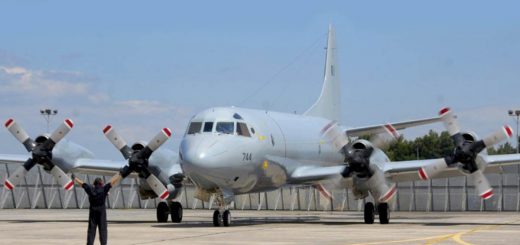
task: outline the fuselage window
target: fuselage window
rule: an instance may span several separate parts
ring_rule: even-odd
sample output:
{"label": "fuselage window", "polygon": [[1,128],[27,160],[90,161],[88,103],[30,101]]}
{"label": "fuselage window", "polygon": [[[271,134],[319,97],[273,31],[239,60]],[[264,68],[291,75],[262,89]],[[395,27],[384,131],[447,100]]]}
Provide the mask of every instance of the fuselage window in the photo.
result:
{"label": "fuselage window", "polygon": [[202,122],[192,122],[189,127],[187,134],[191,134],[200,133],[201,128],[202,124]]}
{"label": "fuselage window", "polygon": [[220,133],[229,134],[234,134],[234,122],[217,122],[216,127],[216,132]]}
{"label": "fuselage window", "polygon": [[203,130],[203,132],[212,132],[213,126],[213,122],[205,122]]}
{"label": "fuselage window", "polygon": [[244,123],[238,122],[237,125],[237,134],[243,136],[247,137],[251,137],[250,133],[249,133],[247,125]]}

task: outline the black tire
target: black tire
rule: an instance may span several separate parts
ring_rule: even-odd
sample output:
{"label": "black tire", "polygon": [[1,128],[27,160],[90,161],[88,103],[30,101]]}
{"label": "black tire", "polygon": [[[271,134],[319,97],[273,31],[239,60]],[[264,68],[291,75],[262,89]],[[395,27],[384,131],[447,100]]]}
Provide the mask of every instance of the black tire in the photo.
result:
{"label": "black tire", "polygon": [[223,225],[226,227],[230,226],[231,222],[231,214],[229,210],[225,210],[223,213],[222,217]]}
{"label": "black tire", "polygon": [[157,222],[162,223],[164,223],[168,221],[168,216],[170,211],[168,205],[164,202],[160,202],[157,207]]}
{"label": "black tire", "polygon": [[364,213],[364,222],[367,224],[373,224],[374,222],[374,210],[375,212],[374,204],[371,202],[367,202],[366,204],[365,202]]}
{"label": "black tire", "polygon": [[221,226],[222,221],[222,217],[220,212],[219,210],[215,210],[213,214],[213,225],[216,227]]}
{"label": "black tire", "polygon": [[390,219],[390,212],[389,208],[388,203],[381,203],[379,204],[378,205],[378,211],[380,224],[388,224]]}
{"label": "black tire", "polygon": [[177,202],[173,202],[170,208],[171,219],[173,223],[179,223],[182,221],[183,215],[183,209],[181,203]]}

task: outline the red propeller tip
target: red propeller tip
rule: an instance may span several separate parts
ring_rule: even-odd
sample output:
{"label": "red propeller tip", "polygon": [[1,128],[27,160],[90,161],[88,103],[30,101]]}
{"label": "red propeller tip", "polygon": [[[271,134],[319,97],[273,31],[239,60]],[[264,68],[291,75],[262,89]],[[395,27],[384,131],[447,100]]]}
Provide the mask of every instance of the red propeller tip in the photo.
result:
{"label": "red propeller tip", "polygon": [[490,190],[481,195],[481,198],[486,199],[488,199],[492,197],[493,195],[493,194],[492,190]]}
{"label": "red propeller tip", "polygon": [[67,183],[64,187],[64,189],[68,191],[69,190],[73,187],[74,183],[72,180],[71,181]]}
{"label": "red propeller tip", "polygon": [[330,121],[332,122],[329,122],[326,126],[322,128],[321,133],[322,134],[323,134],[329,130],[336,122],[334,121]]}
{"label": "red propeller tip", "polygon": [[14,121],[15,120],[11,118],[9,119],[5,122],[5,127],[8,128]]}
{"label": "red propeller tip", "polygon": [[160,196],[160,198],[164,200],[164,199],[168,198],[169,194],[169,193],[166,189]]}
{"label": "red propeller tip", "polygon": [[445,107],[443,108],[439,111],[439,115],[442,116],[451,110],[450,109],[449,107]]}
{"label": "red propeller tip", "polygon": [[506,125],[505,124],[504,129],[508,137],[512,137],[513,136],[513,132],[512,128],[508,125]]}
{"label": "red propeller tip", "polygon": [[428,178],[423,168],[420,168],[419,171],[419,177],[423,180],[428,180]]}
{"label": "red propeller tip", "polygon": [[112,126],[110,125],[108,125],[106,126],[105,127],[103,130],[104,135],[105,134],[109,131],[111,130]]}
{"label": "red propeller tip", "polygon": [[8,181],[10,180],[5,180],[4,185],[7,189],[12,190],[14,189],[14,186]]}
{"label": "red propeller tip", "polygon": [[169,137],[171,137],[171,133],[172,134],[169,128],[163,128],[163,131],[165,134],[166,135]]}
{"label": "red propeller tip", "polygon": [[72,120],[68,119],[66,119],[65,122],[69,128],[73,128],[74,125]]}
{"label": "red propeller tip", "polygon": [[394,127],[390,124],[387,124],[384,126],[389,133],[393,135],[392,136],[396,139],[397,139],[401,136],[400,135]]}

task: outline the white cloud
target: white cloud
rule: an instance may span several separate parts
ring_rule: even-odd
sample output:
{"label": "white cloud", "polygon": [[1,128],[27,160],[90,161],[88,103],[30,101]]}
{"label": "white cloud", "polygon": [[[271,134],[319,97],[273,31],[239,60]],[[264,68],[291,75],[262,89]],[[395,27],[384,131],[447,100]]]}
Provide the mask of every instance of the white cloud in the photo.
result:
{"label": "white cloud", "polygon": [[[176,146],[185,129],[187,122],[193,114],[193,109],[186,107],[169,105],[160,101],[131,98],[125,98],[125,100],[114,100],[104,91],[98,89],[93,85],[97,78],[79,72],[63,71],[33,70],[18,66],[0,66],[0,110],[1,121],[11,116],[19,121],[33,137],[45,132],[45,121],[38,115],[40,107],[48,106],[59,110],[59,114],[52,120],[51,130],[62,120],[68,117],[74,120],[76,127],[67,138],[86,147],[103,158],[119,159],[118,152],[104,139],[101,129],[107,124],[113,124],[130,143],[140,140],[148,140],[156,134],[162,127],[168,127],[173,130],[174,136],[165,147],[175,150]],[[6,153],[23,153],[23,147],[13,143],[12,137],[4,130],[0,130],[0,148],[4,149]]]}
{"label": "white cloud", "polygon": [[[76,72],[59,72],[53,71],[31,70],[26,68],[15,66],[12,67],[0,66],[0,81],[3,81],[0,85],[0,94],[12,94],[42,98],[55,98],[77,96],[79,95],[87,97],[93,91],[88,84],[83,82],[77,82],[77,80],[82,80],[84,76],[83,74]],[[62,78],[68,78],[66,80]]]}

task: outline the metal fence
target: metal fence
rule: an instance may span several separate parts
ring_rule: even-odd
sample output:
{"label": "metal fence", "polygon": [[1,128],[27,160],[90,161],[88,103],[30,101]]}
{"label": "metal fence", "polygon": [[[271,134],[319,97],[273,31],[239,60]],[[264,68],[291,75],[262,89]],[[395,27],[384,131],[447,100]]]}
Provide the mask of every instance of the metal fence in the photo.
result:
{"label": "metal fence", "polygon": [[[494,189],[495,196],[484,201],[476,194],[473,186],[467,182],[467,177],[460,177],[427,181],[403,182],[398,184],[398,192],[391,205],[392,210],[407,211],[520,211],[520,178],[518,166],[504,167],[504,174],[487,174]],[[333,198],[329,199],[322,197],[317,190],[311,187],[287,187],[274,191],[236,196],[233,209],[254,210],[310,210],[362,211],[364,200],[355,200],[351,192],[343,189],[331,191]],[[74,187],[73,191],[63,191],[56,181],[39,166],[35,166],[27,175],[24,181],[17,186],[14,191],[8,191],[1,184],[0,197],[0,209],[10,209],[14,208],[25,209],[45,208],[49,209],[78,208],[88,208],[89,203],[83,189]],[[155,208],[159,201],[157,199],[139,200],[137,179],[128,178],[112,190],[107,202],[108,208]],[[214,209],[213,198],[208,202],[202,202],[194,198],[195,186],[184,186],[184,190],[177,200],[181,202],[184,208],[201,209]],[[0,174],[3,178],[13,172],[18,165],[0,164]],[[82,175],[79,177],[91,183],[94,178],[104,176]]]}

